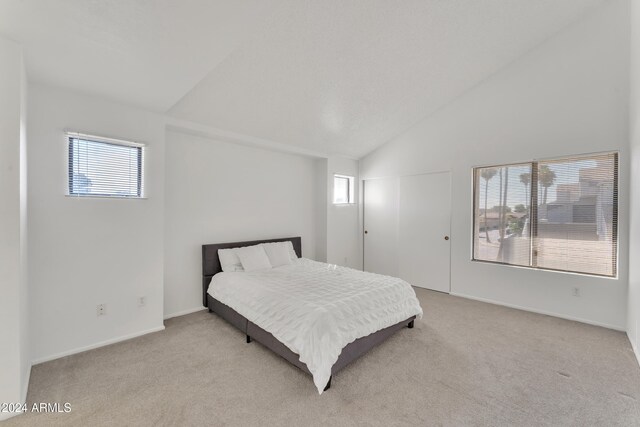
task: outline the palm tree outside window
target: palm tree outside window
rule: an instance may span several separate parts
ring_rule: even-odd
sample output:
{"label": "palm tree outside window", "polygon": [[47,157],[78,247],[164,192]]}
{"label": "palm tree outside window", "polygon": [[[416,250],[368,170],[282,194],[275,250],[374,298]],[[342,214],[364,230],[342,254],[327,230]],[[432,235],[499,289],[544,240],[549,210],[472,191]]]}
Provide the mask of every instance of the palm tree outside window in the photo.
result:
{"label": "palm tree outside window", "polygon": [[474,168],[473,254],[471,260],[611,277],[617,277],[617,205],[618,153],[605,153],[503,165],[494,165]]}

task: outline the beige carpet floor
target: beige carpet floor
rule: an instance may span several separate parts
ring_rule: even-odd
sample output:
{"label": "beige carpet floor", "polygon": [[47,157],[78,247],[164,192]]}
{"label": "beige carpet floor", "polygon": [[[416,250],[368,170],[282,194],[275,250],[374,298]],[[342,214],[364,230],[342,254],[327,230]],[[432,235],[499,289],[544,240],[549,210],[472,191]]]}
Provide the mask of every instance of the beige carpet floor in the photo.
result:
{"label": "beige carpet floor", "polygon": [[640,370],[624,333],[417,289],[426,316],[411,330],[406,328],[335,376],[330,390],[319,397],[309,377],[255,342],[247,345],[242,334],[217,317],[204,311],[166,321],[165,331],[34,366],[27,402],[70,402],[73,410],[67,414],[25,414],[8,420],[3,427],[27,425],[123,426],[128,425],[204,425],[225,426],[392,425],[585,426],[640,425]]}

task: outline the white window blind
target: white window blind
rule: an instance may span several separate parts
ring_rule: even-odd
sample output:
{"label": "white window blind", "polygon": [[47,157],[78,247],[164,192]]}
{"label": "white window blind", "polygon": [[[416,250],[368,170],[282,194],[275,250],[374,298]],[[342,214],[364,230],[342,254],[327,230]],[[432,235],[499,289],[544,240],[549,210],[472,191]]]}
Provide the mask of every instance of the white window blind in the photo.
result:
{"label": "white window blind", "polygon": [[104,138],[86,136],[75,134],[68,134],[68,189],[69,195],[78,196],[138,198],[142,198],[144,193],[143,178],[143,160],[144,147],[138,144]]}
{"label": "white window blind", "polygon": [[473,259],[478,260],[545,269],[613,277],[617,277],[617,209],[618,153],[608,153],[595,155],[571,157],[520,164],[478,168],[474,169],[474,222]]}

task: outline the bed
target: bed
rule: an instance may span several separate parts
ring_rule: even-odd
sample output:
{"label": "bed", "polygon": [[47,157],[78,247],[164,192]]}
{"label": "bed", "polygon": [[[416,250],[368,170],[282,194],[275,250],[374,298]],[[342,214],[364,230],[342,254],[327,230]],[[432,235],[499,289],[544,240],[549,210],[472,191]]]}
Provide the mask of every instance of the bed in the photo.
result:
{"label": "bed", "polygon": [[[301,237],[202,245],[203,283],[203,305],[245,334],[247,344],[255,340],[303,371],[313,376],[314,382],[320,393],[329,389],[333,375],[369,350],[382,342],[404,327],[413,328],[416,317],[421,316],[422,311],[410,286],[398,279],[332,266],[302,258]],[[236,248],[274,242],[291,242],[297,259],[295,264],[259,273],[223,273],[217,250]],[[324,287],[337,292],[347,292],[350,288],[354,296],[352,301],[342,301],[342,294],[338,301],[331,304],[331,309],[339,313],[339,319],[354,318],[357,324],[345,323],[341,325],[324,310],[315,310],[313,321],[306,319],[312,317],[311,311],[317,306],[313,293],[324,292]],[[370,290],[377,296],[376,305],[368,301],[376,296],[363,297],[358,290],[358,282],[365,280],[376,282],[379,289]],[[398,286],[403,294],[396,306],[390,291],[398,293]],[[375,310],[359,317],[358,300],[363,306],[362,310]],[[314,336],[321,334],[315,330],[322,330],[322,346],[314,341],[321,342]],[[394,303],[380,309],[375,309],[388,301]],[[291,324],[301,317],[307,323]],[[341,303],[344,307],[333,308]],[[397,285],[388,282],[399,281]]]}

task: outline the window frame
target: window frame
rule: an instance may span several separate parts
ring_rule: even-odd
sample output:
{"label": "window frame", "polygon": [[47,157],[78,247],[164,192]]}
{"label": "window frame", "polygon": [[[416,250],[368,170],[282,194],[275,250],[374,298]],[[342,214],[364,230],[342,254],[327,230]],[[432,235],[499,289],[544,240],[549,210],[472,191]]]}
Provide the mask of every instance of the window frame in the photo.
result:
{"label": "window frame", "polygon": [[[616,150],[573,155],[568,155],[549,158],[541,158],[528,161],[514,162],[499,164],[490,164],[473,166],[471,170],[472,199],[471,224],[472,235],[470,260],[474,262],[499,265],[511,267],[568,274],[617,280],[619,276],[620,251],[619,228],[619,202],[620,152]],[[535,240],[538,235],[538,169],[539,163],[558,162],[571,159],[582,158],[588,159],[593,157],[609,155],[614,155],[613,169],[613,176],[612,235],[612,255],[616,262],[612,264],[613,270],[613,275],[592,273],[544,267],[537,266],[538,255]],[[530,253],[530,265],[521,265],[498,261],[475,259],[475,250],[476,238],[475,234],[476,214],[478,199],[477,170],[488,168],[498,168],[515,166],[531,164],[531,184],[529,196],[530,209],[529,213]]]}
{"label": "window frame", "polygon": [[[146,145],[141,143],[113,138],[99,136],[69,131],[65,131],[67,150],[67,177],[66,196],[73,198],[98,198],[121,199],[146,199],[144,181],[145,157]],[[78,140],[134,149],[137,151],[137,182],[136,195],[130,195],[103,193],[81,193],[72,191],[74,187],[73,168],[74,161],[73,148],[73,140]]]}
{"label": "window frame", "polygon": [[[356,177],[342,174],[333,174],[333,204],[338,206],[351,205],[355,205],[355,178]],[[336,179],[343,179],[347,180],[347,202],[336,202]]]}

